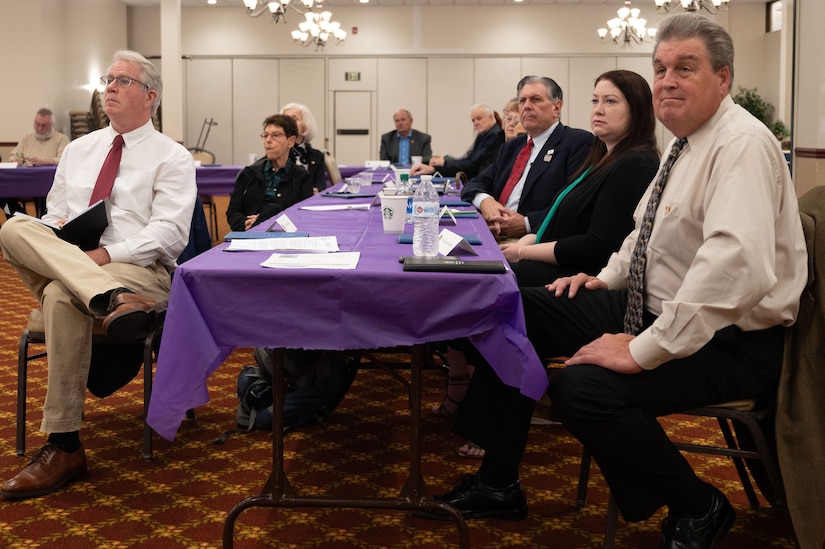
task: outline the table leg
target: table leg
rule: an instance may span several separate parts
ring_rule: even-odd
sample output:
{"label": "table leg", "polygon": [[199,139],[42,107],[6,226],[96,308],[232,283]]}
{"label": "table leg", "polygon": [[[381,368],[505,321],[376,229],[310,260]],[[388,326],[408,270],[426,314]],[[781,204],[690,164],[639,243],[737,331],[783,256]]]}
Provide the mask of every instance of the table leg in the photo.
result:
{"label": "table leg", "polygon": [[[445,503],[434,500],[428,496],[421,469],[421,457],[423,434],[421,426],[421,369],[425,362],[426,344],[413,345],[410,392],[411,439],[410,444],[410,474],[397,498],[343,499],[296,495],[291,487],[283,468],[283,406],[285,398],[285,388],[283,383],[273,383],[273,420],[272,469],[261,495],[245,498],[231,509],[224,524],[223,548],[230,549],[234,546],[234,525],[241,512],[252,507],[335,507],[346,508],[414,510],[438,511],[449,515],[459,531],[459,548],[469,549],[469,532],[464,518],[457,510]],[[274,380],[284,380],[283,349],[276,349],[274,356]]]}

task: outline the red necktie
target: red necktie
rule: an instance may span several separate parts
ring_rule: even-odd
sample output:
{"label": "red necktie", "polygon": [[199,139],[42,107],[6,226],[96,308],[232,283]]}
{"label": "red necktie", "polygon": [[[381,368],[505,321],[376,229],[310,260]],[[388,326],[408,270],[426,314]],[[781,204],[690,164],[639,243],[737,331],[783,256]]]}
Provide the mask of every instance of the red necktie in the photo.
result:
{"label": "red necktie", "polygon": [[533,142],[530,137],[523,148],[519,151],[510,175],[500,196],[499,201],[502,205],[506,205],[511,193],[521,178],[530,157],[533,146]]}
{"label": "red necktie", "polygon": [[111,193],[116,175],[117,175],[122,154],[123,138],[119,133],[114,139],[112,146],[104,162],[94,187],[89,204],[93,204],[98,201],[109,197]]}

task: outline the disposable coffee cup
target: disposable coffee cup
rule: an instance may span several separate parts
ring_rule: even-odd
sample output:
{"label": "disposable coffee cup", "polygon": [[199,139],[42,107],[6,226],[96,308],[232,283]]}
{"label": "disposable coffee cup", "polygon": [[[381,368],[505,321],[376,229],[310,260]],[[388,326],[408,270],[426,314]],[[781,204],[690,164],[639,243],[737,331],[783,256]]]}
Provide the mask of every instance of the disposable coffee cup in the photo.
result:
{"label": "disposable coffee cup", "polygon": [[411,165],[416,166],[414,165],[422,164],[423,162],[423,156],[412,156],[411,159]]}
{"label": "disposable coffee cup", "polygon": [[391,234],[399,234],[403,232],[405,227],[405,223],[407,202],[407,197],[400,195],[389,195],[380,192],[381,212],[384,232]]}

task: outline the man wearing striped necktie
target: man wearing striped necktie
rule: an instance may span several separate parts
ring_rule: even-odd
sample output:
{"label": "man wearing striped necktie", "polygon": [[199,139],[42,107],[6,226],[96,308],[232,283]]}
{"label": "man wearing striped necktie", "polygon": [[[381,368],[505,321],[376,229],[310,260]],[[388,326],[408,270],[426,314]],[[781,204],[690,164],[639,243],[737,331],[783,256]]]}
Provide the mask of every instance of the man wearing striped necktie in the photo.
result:
{"label": "man wearing striped necktie", "polygon": [[[723,492],[701,480],[662,428],[657,418],[689,409],[743,399],[758,399],[776,394],[784,350],[784,328],[795,322],[807,276],[807,254],[794,187],[779,144],[766,126],[732,101],[733,41],[721,25],[694,13],[681,13],[662,19],[653,56],[654,79],[653,96],[655,116],[676,136],[654,182],[636,207],[635,228],[597,276],[581,275],[559,279],[546,287],[522,288],[527,333],[541,357],[572,356],[553,378],[547,391],[558,418],[595,458],[626,521],[643,521],[666,505],[669,514],[662,524],[662,549],[711,549],[728,532],[736,516]],[[471,518],[526,518],[527,502],[518,477],[534,403],[498,379],[489,365],[477,367],[459,414],[472,412],[476,428],[456,433],[485,447],[486,453],[478,474],[466,476],[453,491],[438,497]]]}

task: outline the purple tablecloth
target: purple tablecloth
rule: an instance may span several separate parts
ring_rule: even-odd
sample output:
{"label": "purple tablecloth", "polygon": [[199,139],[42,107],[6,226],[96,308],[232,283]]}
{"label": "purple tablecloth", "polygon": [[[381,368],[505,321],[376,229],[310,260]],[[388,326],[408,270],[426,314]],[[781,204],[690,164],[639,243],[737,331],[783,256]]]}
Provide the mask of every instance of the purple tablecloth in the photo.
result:
{"label": "purple tablecloth", "polygon": [[[271,269],[259,266],[272,252],[226,252],[224,243],[180,266],[175,273],[148,417],[149,424],[166,439],[173,439],[186,411],[209,402],[206,380],[234,348],[258,346],[338,350],[375,348],[431,342],[469,336],[505,382],[538,400],[548,385],[544,368],[526,337],[521,300],[514,274],[404,273],[398,257],[412,254],[411,245],[399,244],[397,235],[383,233],[380,209],[315,212],[300,209],[299,205],[371,202],[369,198],[345,199],[315,196],[286,211],[298,229],[316,236],[336,235],[341,251],[360,251],[357,270]],[[452,230],[460,234],[479,234],[478,259],[502,259],[502,253],[480,217],[473,219],[460,218]],[[378,191],[379,185],[362,188],[362,192]]]}
{"label": "purple tablecloth", "polygon": [[[41,167],[31,167],[7,169],[0,169],[0,197],[45,197],[52,185],[56,168],[55,166],[43,166]],[[237,175],[244,166],[204,166],[196,169],[196,177],[199,193],[213,195],[230,195],[233,189]]]}
{"label": "purple tablecloth", "polygon": [[51,187],[53,181],[56,168],[55,166],[42,166],[38,167],[22,167],[7,169],[0,169],[0,197],[4,198],[19,197],[45,197]]}

